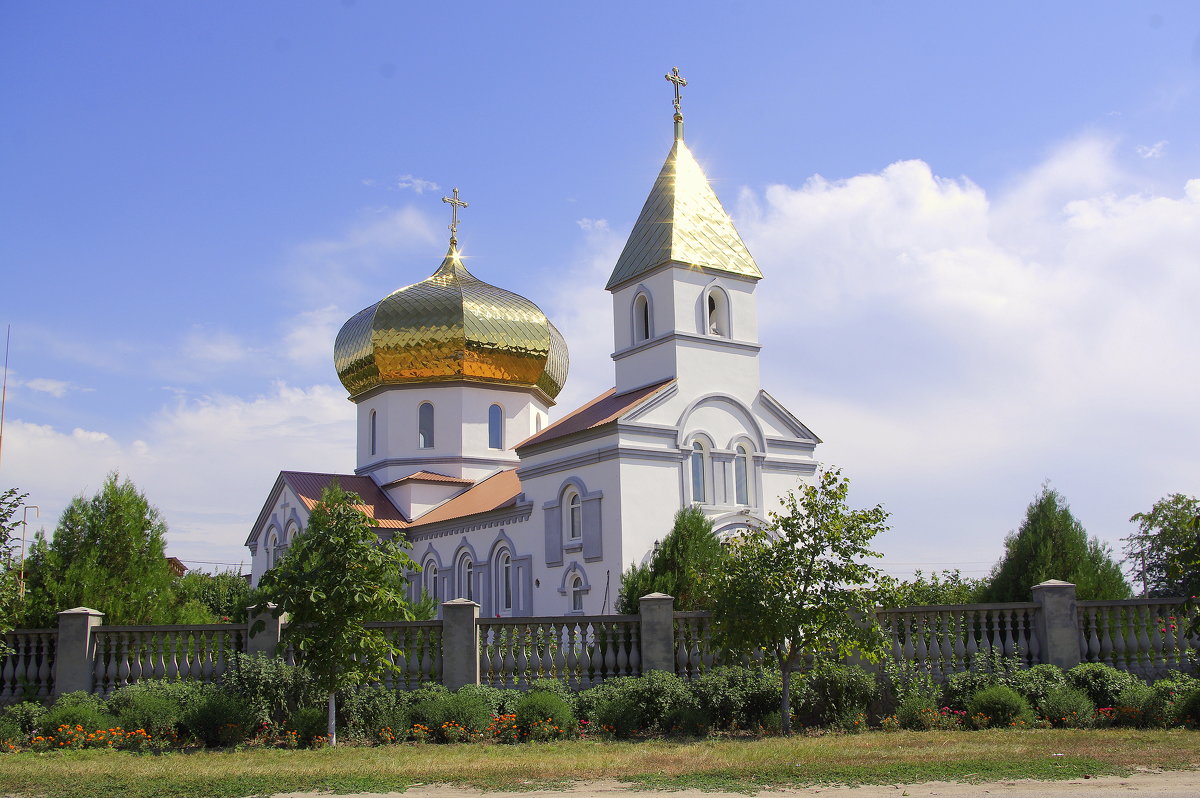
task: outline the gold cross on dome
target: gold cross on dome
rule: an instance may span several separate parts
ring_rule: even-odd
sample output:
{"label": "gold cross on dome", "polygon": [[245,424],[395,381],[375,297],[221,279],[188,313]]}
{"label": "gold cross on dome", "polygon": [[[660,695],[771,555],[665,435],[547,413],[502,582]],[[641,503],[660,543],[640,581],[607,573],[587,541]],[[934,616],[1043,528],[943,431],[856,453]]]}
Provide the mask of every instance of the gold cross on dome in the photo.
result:
{"label": "gold cross on dome", "polygon": [[677,114],[681,113],[681,94],[680,89],[687,84],[687,80],[681,76],[677,66],[672,69],[671,73],[665,75],[666,80],[674,84],[675,99],[674,100],[674,107]]}
{"label": "gold cross on dome", "polygon": [[451,243],[457,244],[456,236],[458,221],[458,209],[468,207],[469,203],[459,199],[459,189],[455,186],[452,190],[453,198],[449,197],[443,197],[442,201],[452,206],[452,221],[448,228],[451,233]]}

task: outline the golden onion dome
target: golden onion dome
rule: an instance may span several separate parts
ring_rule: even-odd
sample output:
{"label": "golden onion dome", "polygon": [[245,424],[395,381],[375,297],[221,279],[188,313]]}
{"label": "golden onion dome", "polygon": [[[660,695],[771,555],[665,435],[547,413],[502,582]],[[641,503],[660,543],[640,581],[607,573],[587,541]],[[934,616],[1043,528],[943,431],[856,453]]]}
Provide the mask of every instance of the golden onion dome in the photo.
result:
{"label": "golden onion dome", "polygon": [[464,266],[454,240],[440,267],[429,278],[396,291],[350,318],[339,331],[335,343],[335,366],[339,377],[352,399],[380,385],[438,382],[460,380],[532,388],[552,401],[561,391],[568,372],[568,352],[563,336],[532,301],[477,279]]}

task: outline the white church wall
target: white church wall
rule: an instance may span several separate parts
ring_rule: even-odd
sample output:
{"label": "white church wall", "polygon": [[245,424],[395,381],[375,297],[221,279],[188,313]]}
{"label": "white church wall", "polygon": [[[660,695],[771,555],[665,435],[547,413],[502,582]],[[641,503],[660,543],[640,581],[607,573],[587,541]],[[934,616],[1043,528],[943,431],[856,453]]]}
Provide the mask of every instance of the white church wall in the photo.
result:
{"label": "white church wall", "polygon": [[284,483],[270,511],[258,532],[257,544],[251,559],[251,584],[256,586],[263,573],[275,564],[290,545],[297,534],[305,528],[310,513],[291,488]]}

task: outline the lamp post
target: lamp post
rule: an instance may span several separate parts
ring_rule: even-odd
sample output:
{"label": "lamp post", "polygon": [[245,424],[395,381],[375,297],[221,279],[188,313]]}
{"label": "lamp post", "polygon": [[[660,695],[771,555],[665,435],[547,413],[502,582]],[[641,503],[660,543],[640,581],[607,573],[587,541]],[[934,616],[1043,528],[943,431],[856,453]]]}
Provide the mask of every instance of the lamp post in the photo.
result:
{"label": "lamp post", "polygon": [[19,587],[18,594],[22,599],[25,594],[25,582],[24,565],[26,541],[27,522],[28,512],[31,510],[35,511],[35,519],[40,517],[40,507],[36,505],[28,505],[23,508],[22,534],[21,551],[19,569]]}

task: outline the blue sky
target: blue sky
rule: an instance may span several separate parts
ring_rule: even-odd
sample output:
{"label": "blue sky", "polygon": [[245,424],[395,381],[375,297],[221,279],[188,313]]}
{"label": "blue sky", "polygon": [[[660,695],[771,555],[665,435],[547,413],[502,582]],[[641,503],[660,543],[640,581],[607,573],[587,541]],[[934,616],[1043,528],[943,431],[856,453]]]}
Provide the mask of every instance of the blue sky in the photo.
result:
{"label": "blue sky", "polygon": [[93,491],[112,467],[131,475],[168,517],[171,552],[198,564],[244,560],[241,543],[278,469],[352,469],[352,410],[331,369],[331,336],[350,313],[435,269],[445,246],[443,193],[458,185],[469,203],[459,236],[478,276],[535,299],[567,334],[574,365],[559,408],[570,409],[611,384],[609,308],[601,286],[670,144],[671,89],[661,76],[675,64],[691,82],[683,94],[688,139],[767,277],[762,284],[764,385],[827,441],[818,454],[853,477],[859,503],[882,501],[895,515],[883,548],[890,571],[951,567],[984,572],[1045,478],[1062,491],[1091,532],[1118,544],[1130,516],[1169,492],[1197,493],[1199,290],[1200,153],[1200,9],[1194,3],[906,4],[408,4],[378,2],[18,2],[0,1],[0,170],[0,322],[14,329],[1,483],[29,490],[50,525],[73,494]]}

